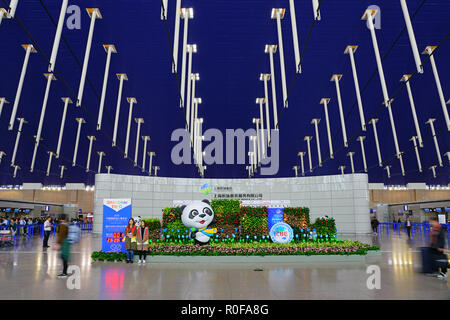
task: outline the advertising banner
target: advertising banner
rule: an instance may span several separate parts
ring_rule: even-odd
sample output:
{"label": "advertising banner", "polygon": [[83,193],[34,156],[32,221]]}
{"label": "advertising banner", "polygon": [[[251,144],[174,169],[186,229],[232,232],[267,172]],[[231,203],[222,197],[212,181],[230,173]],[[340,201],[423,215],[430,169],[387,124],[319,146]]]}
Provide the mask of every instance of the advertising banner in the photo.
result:
{"label": "advertising banner", "polygon": [[102,243],[102,252],[125,252],[124,242],[122,240],[124,237],[124,232],[129,220],[132,215],[131,199],[104,199],[103,206],[103,220]]}
{"label": "advertising banner", "polygon": [[283,222],[284,214],[284,209],[282,208],[268,208],[268,229],[271,230],[272,226],[278,223]]}

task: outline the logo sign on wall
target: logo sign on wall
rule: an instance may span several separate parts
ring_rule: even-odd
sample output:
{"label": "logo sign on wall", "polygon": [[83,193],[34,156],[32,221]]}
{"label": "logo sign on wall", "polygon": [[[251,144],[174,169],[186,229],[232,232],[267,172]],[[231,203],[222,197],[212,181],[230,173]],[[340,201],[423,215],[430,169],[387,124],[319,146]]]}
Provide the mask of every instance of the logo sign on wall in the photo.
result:
{"label": "logo sign on wall", "polygon": [[104,199],[103,206],[103,221],[102,244],[102,252],[125,252],[124,242],[122,242],[127,224],[132,215],[131,199]]}
{"label": "logo sign on wall", "polygon": [[207,184],[204,184],[201,188],[201,190],[204,195],[208,195],[211,191],[211,187],[210,185],[206,183]]}
{"label": "logo sign on wall", "polygon": [[268,227],[270,231],[272,227],[272,226],[278,223],[283,222],[284,216],[284,209],[282,208],[269,208],[268,211]]}
{"label": "logo sign on wall", "polygon": [[293,230],[289,225],[283,222],[279,222],[281,223],[274,224],[270,230],[270,236],[273,242],[282,244],[284,243],[288,243],[292,241],[294,235]]}

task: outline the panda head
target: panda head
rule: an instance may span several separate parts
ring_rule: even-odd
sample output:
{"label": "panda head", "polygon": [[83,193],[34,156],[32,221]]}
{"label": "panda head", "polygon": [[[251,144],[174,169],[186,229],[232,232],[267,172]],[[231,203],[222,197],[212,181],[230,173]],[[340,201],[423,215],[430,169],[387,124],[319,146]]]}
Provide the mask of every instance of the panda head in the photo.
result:
{"label": "panda head", "polygon": [[213,222],[214,218],[214,213],[212,209],[208,200],[201,201],[193,201],[186,206],[182,206],[181,209],[182,210],[181,219],[184,225],[189,228],[193,228],[200,229],[204,228],[208,226]]}

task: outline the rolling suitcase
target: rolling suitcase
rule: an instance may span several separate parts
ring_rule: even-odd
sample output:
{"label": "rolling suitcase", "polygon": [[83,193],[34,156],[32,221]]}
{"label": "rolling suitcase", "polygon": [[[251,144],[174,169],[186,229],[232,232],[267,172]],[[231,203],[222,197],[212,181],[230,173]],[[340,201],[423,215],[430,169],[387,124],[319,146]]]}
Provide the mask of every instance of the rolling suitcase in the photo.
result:
{"label": "rolling suitcase", "polygon": [[422,273],[428,274],[431,273],[435,272],[437,270],[434,270],[433,257],[430,248],[426,247],[422,247],[421,249],[422,265]]}

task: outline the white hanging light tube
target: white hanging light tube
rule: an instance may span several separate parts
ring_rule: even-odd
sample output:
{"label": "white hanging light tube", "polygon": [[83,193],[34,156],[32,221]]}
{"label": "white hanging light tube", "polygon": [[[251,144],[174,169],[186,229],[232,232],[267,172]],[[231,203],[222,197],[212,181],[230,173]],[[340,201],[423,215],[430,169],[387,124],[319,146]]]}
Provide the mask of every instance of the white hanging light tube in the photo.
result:
{"label": "white hanging light tube", "polygon": [[289,0],[290,4],[291,25],[292,25],[293,44],[294,50],[296,69],[297,74],[302,72],[301,65],[301,60],[299,48],[298,32],[297,27],[296,16],[294,0]]}
{"label": "white hanging light tube", "polygon": [[158,170],[161,168],[158,166],[154,166],[155,177],[159,176],[158,175]]}
{"label": "white hanging light tube", "polygon": [[9,103],[6,99],[5,97],[0,97],[0,117],[1,115],[3,110],[4,104],[9,104]]}
{"label": "white hanging light tube", "polygon": [[362,101],[360,90],[358,77],[356,67],[354,56],[354,51],[355,53],[358,47],[359,46],[353,45],[348,45],[344,52],[345,54],[349,54],[350,58],[353,76],[355,89],[357,100],[359,111],[361,123],[361,127],[363,131],[366,131],[366,128],[365,119]]}
{"label": "white hanging light tube", "polygon": [[157,155],[156,154],[155,152],[148,152],[149,157],[150,155],[149,170],[149,176],[153,175],[152,174],[152,167],[153,157]]}
{"label": "white hanging light tube", "polygon": [[376,123],[377,123],[379,119],[372,119],[368,122],[371,123],[373,125],[373,129],[376,146],[377,153],[379,166],[381,167],[383,166],[381,154],[380,148],[377,131]]}
{"label": "white hanging light tube", "polygon": [[16,178],[17,176],[17,171],[21,169],[18,165],[15,165],[14,168],[13,178]]}
{"label": "white hanging light tube", "polygon": [[58,166],[60,167],[60,179],[63,179],[64,173],[64,172],[66,169],[67,168],[63,165]]}
{"label": "white hanging light tube", "polygon": [[273,108],[274,126],[274,130],[278,130],[278,120],[276,91],[275,74],[274,67],[273,54],[276,53],[277,47],[277,45],[266,45],[265,48],[265,53],[268,53],[270,58],[271,79],[272,85],[272,94]]}
{"label": "white hanging light tube", "polygon": [[261,135],[260,143],[261,153],[261,158],[264,159],[266,154],[265,146],[266,142],[265,138],[264,121],[264,114],[263,110],[264,98],[257,98],[256,101],[257,104],[259,104],[260,113],[260,117]]}
{"label": "white hanging light tube", "polygon": [[89,145],[87,161],[86,166],[86,172],[89,172],[90,170],[90,163],[92,151],[93,143],[96,139],[96,137],[94,136],[90,136],[86,137],[89,139]]}
{"label": "white hanging light tube", "polygon": [[51,84],[52,81],[56,80],[56,77],[51,73],[47,73],[43,75],[47,78],[47,83],[43,102],[41,112],[38,128],[35,138],[35,145],[31,164],[30,171],[31,172],[35,171],[34,170],[35,160],[37,153],[38,148],[40,143],[42,130],[43,125],[46,111]]}
{"label": "white hanging light tube", "polygon": [[192,109],[189,116],[187,118],[188,131],[189,131],[191,136],[191,140],[192,142],[193,128],[192,130],[193,122],[193,117],[195,113],[195,109],[197,108],[196,102],[197,104],[196,93],[196,82],[200,80],[200,77],[198,73],[196,73],[191,75],[192,84],[192,88],[191,107]]}
{"label": "white hanging light tube", "polygon": [[256,131],[257,133],[256,137],[257,143],[256,141],[257,157],[257,162],[258,166],[260,165],[261,161],[261,156],[260,139],[260,132],[259,125],[260,119],[256,118],[253,118],[253,122],[256,126]]}
{"label": "white hanging light tube", "polygon": [[183,108],[185,104],[184,95],[185,97],[185,92],[186,70],[186,61],[187,49],[188,31],[189,19],[193,19],[194,17],[193,8],[182,8],[181,11],[181,16],[184,20],[184,35],[183,42],[182,65],[181,84],[180,89],[181,93],[180,106],[181,107]]}
{"label": "white hanging light tube", "polygon": [[79,141],[81,130],[82,124],[86,123],[86,121],[82,118],[76,118],[76,120],[78,123],[78,127],[77,131],[76,142],[74,148],[74,152],[72,164],[73,167],[76,166],[77,155],[78,151]]}
{"label": "white hanging light tube", "polygon": [[48,151],[49,156],[47,169],[46,174],[46,176],[49,176],[50,174],[52,160],[54,153],[50,151],[49,153]]}
{"label": "white hanging light tube", "polygon": [[440,167],[443,167],[443,164],[439,146],[435,130],[434,125],[434,121],[437,119],[431,118],[426,122],[426,123],[430,125],[431,130],[434,142],[438,160],[438,163]]}
{"label": "white hanging light tube", "polygon": [[62,141],[65,125],[66,118],[68,106],[68,104],[72,104],[73,103],[71,99],[68,97],[62,97],[64,98],[60,98],[64,101],[64,106],[62,118],[60,128],[58,142],[57,149],[55,157],[59,160]]}
{"label": "white hanging light tube", "polygon": [[18,5],[18,0],[11,0],[9,6],[9,10],[8,15],[10,18],[14,18],[15,17],[15,13]]}
{"label": "white hanging light tube", "polygon": [[3,151],[0,151],[0,164],[2,163],[3,157],[7,154]]}
{"label": "white hanging light tube", "polygon": [[436,178],[436,171],[437,165],[434,165],[432,166],[428,169],[432,170],[433,174],[433,177]]}
{"label": "white hanging light tube", "polygon": [[130,134],[132,122],[133,108],[134,104],[137,104],[137,102],[136,98],[132,97],[127,98],[127,100],[129,103],[129,111],[127,127],[126,143],[125,146],[124,158],[127,158],[128,156],[129,144]]}
{"label": "white hanging light tube", "polygon": [[91,19],[87,42],[86,47],[84,61],[81,76],[79,89],[78,93],[76,106],[78,107],[81,106],[85,83],[90,54],[95,24],[96,19],[102,19],[102,16],[98,8],[87,8],[87,13]]}
{"label": "white hanging light tube", "polygon": [[409,99],[415,127],[417,136],[419,142],[419,146],[423,148],[423,142],[421,133],[418,119],[415,107],[415,105],[410,84],[410,78],[413,76],[405,74],[400,81],[405,82],[408,94]]}
{"label": "white hanging light tube", "polygon": [[48,72],[54,72],[55,66],[56,61],[59,48],[60,41],[66,13],[68,4],[68,0],[62,0],[61,8],[57,27],[56,31],[52,50],[49,67],[48,68]]}
{"label": "white hanging light tube", "polygon": [[297,179],[298,175],[298,171],[299,167],[298,166],[294,166],[293,169],[295,172],[295,176]]}
{"label": "white hanging light tube", "polygon": [[391,166],[386,166],[385,169],[387,172],[388,177],[390,180],[391,175],[390,170]]}
{"label": "white hanging light tube", "polygon": [[111,174],[111,170],[113,170],[113,167],[111,166],[106,166],[107,172],[107,174]]}
{"label": "white hanging light tube", "polygon": [[339,111],[341,123],[342,133],[343,137],[344,145],[347,149],[348,143],[346,130],[345,117],[344,117],[342,101],[341,96],[339,82],[342,78],[342,74],[334,74],[331,79],[330,81],[334,81],[335,83],[337,96]]}
{"label": "white hanging light tube", "polygon": [[24,118],[18,118],[17,120],[19,121],[19,125],[16,137],[15,145],[14,147],[13,154],[11,162],[11,166],[14,166],[18,148],[21,136],[23,125],[24,123],[28,123],[27,122]]}
{"label": "white hanging light tube", "polygon": [[422,64],[419,53],[418,48],[416,41],[414,32],[409,13],[407,5],[406,0],[400,0],[401,5],[405,21],[412,50],[418,74],[419,73],[423,73],[423,69]]}
{"label": "white hanging light tube", "polygon": [[137,129],[136,142],[135,151],[134,166],[137,166],[137,163],[139,150],[140,132],[141,126],[144,122],[144,119],[142,118],[135,118],[135,122],[137,123]]}
{"label": "white hanging light tube", "polygon": [[325,115],[327,132],[329,148],[330,155],[330,159],[334,159],[334,154],[332,141],[330,125],[329,119],[328,108],[328,103],[330,102],[330,98],[322,98],[320,102],[320,104],[323,104],[324,106]]}
{"label": "white hanging light tube", "polygon": [[438,72],[434,58],[434,54],[433,53],[435,49],[436,51],[437,46],[427,46],[424,52],[422,53],[429,55],[429,57],[433,71],[438,92],[440,100],[444,115],[444,118],[447,125],[447,130],[450,131],[450,120],[442,88]]}
{"label": "white hanging light tube", "polygon": [[300,155],[301,163],[302,176],[306,176],[305,175],[304,160],[305,152],[299,152],[298,155],[299,157]]}
{"label": "white hanging light tube", "polygon": [[360,136],[356,139],[359,141],[360,141],[361,150],[363,161],[364,172],[368,172],[366,159],[364,143],[365,136]]}
{"label": "white hanging light tube", "polygon": [[422,172],[422,165],[421,163],[419,151],[417,141],[416,141],[418,137],[414,136],[412,137],[411,137],[410,141],[413,141],[416,157],[419,170],[419,172]]}
{"label": "white hanging light tube", "polygon": [[117,76],[120,82],[119,85],[118,95],[117,102],[115,120],[112,145],[114,147],[116,146],[117,138],[118,125],[120,113],[121,102],[123,87],[123,82],[124,80],[128,80],[128,78],[126,74],[117,74]]}
{"label": "white hanging light tube", "polygon": [[307,143],[308,156],[309,160],[309,170],[312,174],[313,169],[312,171],[312,160],[311,153],[310,142],[312,138],[312,136],[305,136],[304,139]]}
{"label": "white hanging light tube", "polygon": [[103,114],[104,106],[106,97],[106,93],[109,75],[110,66],[111,58],[112,53],[117,53],[117,51],[114,45],[103,45],[104,48],[107,53],[107,56],[105,68],[104,78],[103,82],[101,98],[99,110],[97,126],[97,130],[101,130]]}
{"label": "white hanging light tube", "polygon": [[314,19],[315,20],[321,20],[321,13],[319,7],[319,0],[312,0],[313,9]]}
{"label": "white hanging light tube", "polygon": [[106,155],[105,152],[101,151],[102,152],[97,152],[97,153],[99,156],[98,168],[97,173],[100,174],[101,174],[102,161],[104,156]]}
{"label": "white hanging light tube", "polygon": [[271,141],[270,116],[269,107],[269,103],[268,88],[267,81],[271,79],[271,74],[261,74],[260,77],[260,81],[264,81],[264,86],[265,98],[264,98],[266,114],[266,118],[267,138],[267,146],[269,146]]}
{"label": "white hanging light tube", "polygon": [[26,52],[23,65],[16,94],[12,111],[9,124],[8,130],[13,130],[14,124],[15,119],[17,111],[21,96],[22,89],[26,74],[30,55],[31,53],[35,53],[37,52],[33,45],[31,44],[25,44],[21,46],[26,50]]}
{"label": "white hanging light tube", "polygon": [[281,8],[273,8],[271,14],[271,19],[276,19],[277,23],[278,41],[279,52],[280,62],[280,67],[282,84],[283,102],[283,106],[286,107],[288,106],[287,95],[286,77],[285,73],[284,50],[282,32],[281,19],[284,19],[285,11],[287,9]]}
{"label": "white hanging light tube", "polygon": [[[173,57],[174,61],[172,64],[172,73],[177,73],[178,59],[179,36],[180,26],[181,5],[181,0],[177,0],[176,4],[175,21],[174,36]],[[150,173],[152,172],[151,168],[149,169]]]}
{"label": "white hanging light tube", "polygon": [[312,119],[311,124],[314,124],[315,128],[316,140],[318,156],[319,167],[323,166],[322,165],[322,161],[320,143],[319,133],[318,126],[319,122],[320,124],[320,119]]}
{"label": "white hanging light tube", "polygon": [[348,152],[347,155],[348,156],[350,157],[351,166],[352,174],[356,173],[355,172],[353,157],[355,153],[356,152]]}
{"label": "white hanging light tube", "polygon": [[147,155],[147,146],[149,139],[150,141],[150,136],[142,136],[142,138],[144,142],[144,148],[142,164],[142,172],[145,172],[146,159]]}
{"label": "white hanging light tube", "polygon": [[345,166],[341,166],[338,168],[341,172],[341,175],[344,175],[344,171],[346,167]]}
{"label": "white hanging light tube", "polygon": [[191,103],[191,93],[192,87],[191,89],[192,81],[192,55],[197,52],[197,47],[195,44],[191,44],[187,46],[188,56],[189,54],[188,65],[188,72],[187,76],[188,80],[187,87],[186,108],[186,129],[189,130],[189,126],[190,122],[189,123],[190,118],[190,114],[191,110],[190,111]]}

